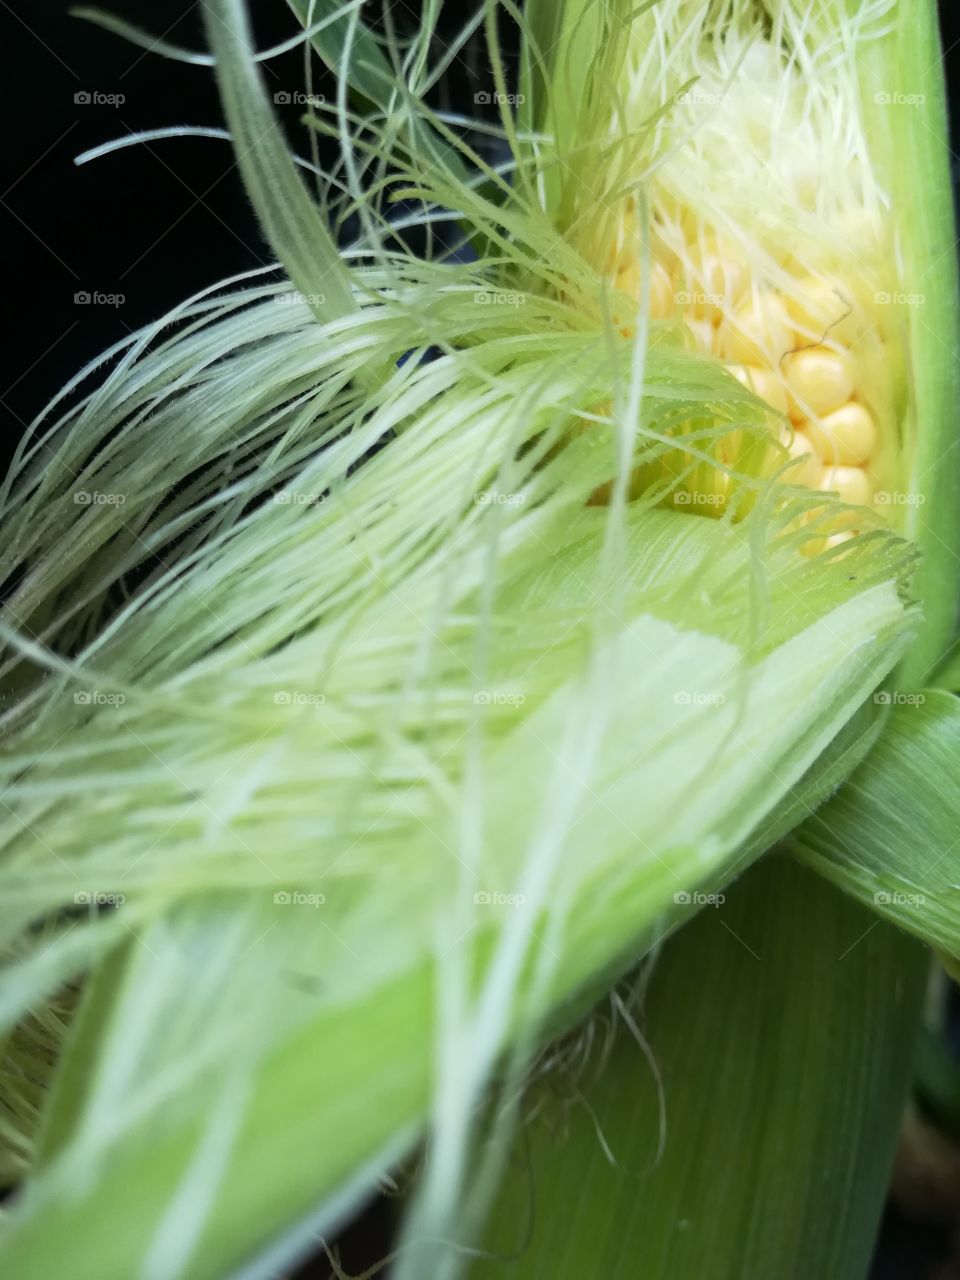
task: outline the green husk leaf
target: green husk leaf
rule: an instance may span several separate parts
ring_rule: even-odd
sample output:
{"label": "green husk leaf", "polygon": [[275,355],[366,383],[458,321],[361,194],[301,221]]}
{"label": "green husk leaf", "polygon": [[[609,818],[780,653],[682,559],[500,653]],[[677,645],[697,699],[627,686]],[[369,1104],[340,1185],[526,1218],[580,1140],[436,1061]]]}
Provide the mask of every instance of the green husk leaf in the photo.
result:
{"label": "green husk leaf", "polygon": [[852,1280],[867,1273],[907,1088],[926,972],[923,950],[885,923],[871,930],[869,914],[801,869],[778,859],[760,864],[667,945],[642,982],[643,999],[626,1008],[644,1047],[621,1025],[609,1053],[579,1064],[573,1041],[566,1074],[547,1075],[530,1088],[527,1104],[534,1116],[524,1127],[482,1244],[491,1256],[470,1268],[472,1279],[515,1276],[530,1280],[641,1276],[646,1280],[699,1276],[720,1280],[816,1277],[820,1280]]}
{"label": "green husk leaf", "polygon": [[912,444],[909,468],[899,498],[907,504],[904,531],[923,551],[916,587],[924,607],[924,621],[899,677],[903,688],[918,688],[928,681],[956,636],[960,598],[960,577],[955,570],[960,552],[960,441],[956,427],[956,407],[960,400],[960,367],[955,354],[960,342],[960,302],[951,156],[937,3],[897,3],[888,36],[877,46],[869,46],[862,61],[866,110],[873,123],[871,142],[886,159],[905,295],[910,300],[899,308],[899,334],[911,381],[911,412],[904,429]]}
{"label": "green husk leaf", "polygon": [[809,866],[902,928],[952,956],[960,955],[960,798],[956,787],[957,761],[960,756],[960,701],[945,692],[931,690],[919,695],[889,689],[875,696],[889,705],[890,714],[880,740],[835,796],[789,837],[788,846]]}
{"label": "green husk leaf", "polygon": [[325,223],[296,170],[275,117],[268,104],[254,58],[248,15],[242,0],[213,0],[205,9],[207,34],[215,57],[222,100],[245,185],[262,224],[267,239],[320,322],[348,314],[355,309],[348,273]]}
{"label": "green husk leaf", "polygon": [[[89,774],[74,803],[37,815],[35,831],[65,862],[59,890],[47,865],[33,892],[70,895],[78,881],[105,886],[122,878],[133,906],[151,912],[121,970],[115,954],[89,996],[54,1092],[35,1176],[11,1214],[0,1256],[24,1280],[69,1266],[74,1277],[101,1274],[105,1255],[118,1274],[218,1276],[280,1239],[293,1249],[299,1223],[325,1207],[325,1230],[370,1184],[422,1130],[429,1107],[438,977],[449,969],[453,944],[498,1013],[476,1047],[476,1061],[551,1017],[599,973],[621,968],[689,914],[689,893],[725,884],[744,839],[806,773],[901,651],[905,616],[892,585],[850,582],[849,565],[783,556],[783,589],[811,613],[808,627],[786,642],[775,627],[750,645],[749,531],[731,529],[719,553],[713,523],[653,510],[630,519],[623,604],[633,621],[617,624],[586,666],[575,622],[593,608],[593,588],[579,573],[608,523],[606,514],[587,511],[570,531],[565,573],[545,554],[546,573],[523,573],[504,586],[504,618],[524,599],[525,629],[575,625],[570,642],[552,659],[571,666],[564,684],[554,664],[542,693],[527,685],[530,707],[506,705],[483,759],[483,786],[498,802],[488,809],[482,861],[465,884],[449,851],[456,846],[456,803],[415,804],[385,842],[369,834],[345,854],[339,837],[322,872],[316,836],[307,828],[300,860],[283,807],[264,825],[271,785],[288,790],[293,756],[279,749],[293,722],[256,713],[261,694],[251,692],[251,739],[277,774],[231,804],[230,821],[210,828],[202,851],[171,825],[170,773],[156,752],[167,713],[149,697],[95,717],[81,729],[83,755],[71,751],[70,735],[19,784],[42,794],[44,770],[63,787],[67,769]],[[83,826],[88,797],[118,752],[130,769],[108,783],[115,839],[123,826],[140,850],[139,867],[114,844],[95,870]],[[212,751],[188,746],[189,731],[236,734],[236,724],[218,726],[198,685],[178,702],[175,724],[193,795],[202,784],[197,763]],[[289,744],[303,763],[333,760],[324,738],[345,728],[314,708]],[[530,660],[528,644],[491,654],[497,689],[515,690]],[[608,680],[617,693],[592,759],[583,759]],[[384,756],[381,739],[351,739],[361,777]],[[324,897],[315,908],[273,901],[285,880]],[[699,583],[699,620],[715,633],[682,629],[691,581]],[[360,822],[383,826],[395,798],[387,791],[380,814],[368,807]],[[283,1169],[266,1187],[248,1179],[251,1167]],[[560,823],[543,844],[543,813]],[[775,607],[781,586],[774,570],[767,585]],[[243,684],[221,664],[213,680]],[[370,615],[359,614],[355,637],[370,630]],[[146,836],[144,794],[157,828]],[[710,693],[709,703],[681,697],[688,690]],[[215,1105],[226,1088],[235,1115]],[[513,951],[517,970],[495,976]],[[354,638],[354,680],[364,664]],[[156,775],[146,793],[144,768]]]}
{"label": "green husk leaf", "polygon": [[960,693],[960,646],[955,642],[944,662],[937,670],[931,682],[934,687],[944,689],[953,693]]}

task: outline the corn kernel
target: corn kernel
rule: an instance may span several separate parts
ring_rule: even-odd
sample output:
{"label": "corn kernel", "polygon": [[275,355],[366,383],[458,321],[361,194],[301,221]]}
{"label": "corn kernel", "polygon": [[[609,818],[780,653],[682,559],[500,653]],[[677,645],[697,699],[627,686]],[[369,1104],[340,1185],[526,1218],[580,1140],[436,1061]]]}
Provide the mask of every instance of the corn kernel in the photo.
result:
{"label": "corn kernel", "polygon": [[853,345],[862,332],[862,323],[856,313],[853,303],[835,283],[813,277],[808,277],[798,282],[796,296],[784,294],[784,306],[797,334],[797,346],[812,342],[839,342],[846,346]]}
{"label": "corn kernel", "polygon": [[790,456],[794,461],[783,474],[783,480],[787,483],[813,488],[819,487],[824,474],[818,453],[809,439],[802,432],[796,431],[787,446]]}
{"label": "corn kernel", "polygon": [[873,499],[873,484],[866,471],[859,467],[838,465],[825,468],[820,487],[823,491],[835,492],[840,496],[841,500],[852,505],[869,506]]}
{"label": "corn kernel", "polygon": [[791,400],[791,416],[798,420],[826,415],[840,408],[850,399],[854,389],[854,380],[849,358],[824,347],[813,347],[790,354],[783,362],[783,370]]}
{"label": "corn kernel", "polygon": [[855,401],[850,402],[824,416],[815,422],[804,424],[806,432],[815,445],[824,463],[845,466],[864,466],[877,448],[877,429],[871,414],[863,405]]}
{"label": "corn kernel", "polygon": [[765,401],[779,414],[786,415],[788,407],[787,392],[782,380],[772,370],[754,366],[740,366],[731,366],[730,372],[746,387],[761,399]]}
{"label": "corn kernel", "polygon": [[733,315],[724,319],[719,329],[720,354],[726,359],[748,365],[777,365],[783,356],[795,345],[785,310],[777,297],[768,293],[750,299],[740,305]]}

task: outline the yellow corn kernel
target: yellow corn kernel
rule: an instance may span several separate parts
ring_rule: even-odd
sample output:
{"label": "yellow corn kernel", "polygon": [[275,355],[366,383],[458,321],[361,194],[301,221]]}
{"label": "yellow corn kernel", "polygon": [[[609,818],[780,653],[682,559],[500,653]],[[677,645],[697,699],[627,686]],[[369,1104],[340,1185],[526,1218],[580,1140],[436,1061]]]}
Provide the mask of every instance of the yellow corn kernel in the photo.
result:
{"label": "yellow corn kernel", "polygon": [[[869,472],[879,449],[879,426],[859,396],[876,379],[867,375],[867,357],[854,357],[854,345],[869,339],[869,316],[840,275],[834,277],[838,258],[824,259],[823,274],[799,257],[780,254],[780,263],[792,274],[791,282],[754,277],[742,251],[683,207],[671,208],[653,227],[653,258],[649,267],[649,319],[675,318],[687,348],[724,361],[735,378],[783,418],[790,418],[779,438],[793,465],[784,466],[784,452],[747,449],[741,433],[731,432],[718,443],[714,457],[720,466],[780,474],[786,483],[836,493],[850,506],[872,506],[874,486]],[[617,224],[606,273],[619,289],[639,301],[646,271],[638,242],[636,209],[630,201]],[[714,478],[708,464],[709,479],[692,475],[690,492],[720,499],[737,486],[726,478]],[[853,512],[831,521],[832,529],[848,534],[857,521]],[[631,320],[616,319],[623,335],[634,334]]]}
{"label": "yellow corn kernel", "polygon": [[787,315],[778,296],[767,292],[748,299],[737,308],[733,315],[724,319],[718,330],[720,355],[727,359],[741,364],[777,366],[784,355],[795,345]]}
{"label": "yellow corn kernel", "polygon": [[784,306],[797,334],[797,345],[801,346],[811,342],[838,343],[851,347],[861,334],[863,326],[851,299],[846,296],[842,288],[833,282],[812,277],[807,277],[798,282],[796,296],[784,294]]}
{"label": "yellow corn kernel", "polygon": [[877,428],[869,411],[860,402],[851,401],[814,422],[804,424],[805,429],[825,464],[848,466],[864,466],[872,456],[877,446]]}
{"label": "yellow corn kernel", "polygon": [[873,484],[866,470],[860,467],[836,465],[825,468],[820,486],[823,491],[837,493],[841,500],[852,505],[869,506],[873,499]]}
{"label": "yellow corn kernel", "polygon": [[813,488],[819,487],[824,474],[819,455],[810,440],[801,431],[796,431],[787,445],[790,456],[794,461],[783,474],[783,480],[787,483]]}
{"label": "yellow corn kernel", "polygon": [[845,355],[821,346],[798,351],[784,358],[782,368],[791,400],[791,416],[798,420],[824,416],[840,408],[850,399],[854,391],[854,380],[850,359]]}
{"label": "yellow corn kernel", "polygon": [[770,369],[753,366],[731,366],[730,371],[743,385],[769,404],[779,414],[786,415],[788,407],[788,398],[786,389],[780,377]]}

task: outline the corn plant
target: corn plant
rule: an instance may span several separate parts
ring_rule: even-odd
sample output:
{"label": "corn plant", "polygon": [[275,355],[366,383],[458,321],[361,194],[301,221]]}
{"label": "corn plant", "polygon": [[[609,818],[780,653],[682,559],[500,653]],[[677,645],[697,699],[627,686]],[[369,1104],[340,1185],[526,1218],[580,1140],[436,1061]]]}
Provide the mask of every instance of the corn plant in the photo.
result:
{"label": "corn plant", "polygon": [[[924,0],[486,0],[438,54],[438,4],[425,4],[412,35],[358,1],[289,0],[305,60],[306,130],[340,158],[330,170],[290,150],[266,92],[244,0],[204,0],[208,51],[184,50],[92,9],[81,14],[157,53],[213,67],[236,160],[276,264],[201,292],[82,371],[30,427],[0,492],[4,561],[2,813],[2,1153],[9,1200],[0,1263],[16,1280],[271,1277],[334,1236],[384,1183],[405,1188],[392,1267],[399,1280],[488,1276],[857,1277],[867,1268],[910,1079],[931,955],[960,955],[955,634],[960,540],[956,427],[960,317],[936,7]],[[433,92],[461,47],[482,41],[496,123],[441,112]],[[507,80],[505,27],[520,39],[519,76]],[[335,97],[312,93],[318,63],[335,75]]]}

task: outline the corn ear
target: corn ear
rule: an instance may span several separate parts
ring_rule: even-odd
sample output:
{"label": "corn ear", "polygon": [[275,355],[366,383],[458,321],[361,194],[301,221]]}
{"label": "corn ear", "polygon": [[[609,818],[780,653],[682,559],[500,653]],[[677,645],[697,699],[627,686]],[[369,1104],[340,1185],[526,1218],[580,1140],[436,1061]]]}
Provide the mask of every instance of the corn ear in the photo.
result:
{"label": "corn ear", "polygon": [[[252,201],[293,287],[248,281],[232,297],[194,297],[172,319],[120,344],[104,383],[25,441],[3,492],[4,566],[15,582],[0,628],[13,699],[5,710],[0,936],[9,957],[0,1021],[18,1029],[66,983],[97,972],[75,1027],[35,1069],[51,1098],[45,1115],[14,1115],[17,1159],[30,1172],[0,1240],[0,1259],[16,1276],[214,1277],[286,1266],[318,1231],[330,1231],[424,1133],[434,1141],[397,1275],[442,1280],[462,1269],[462,1255],[437,1247],[470,1197],[477,1108],[495,1070],[515,1080],[539,1040],[725,886],[852,769],[878,726],[861,708],[902,659],[919,624],[936,650],[950,607],[945,591],[920,625],[911,586],[915,549],[875,513],[858,514],[858,537],[807,559],[840,504],[779,482],[764,468],[778,413],[670,326],[647,318],[649,227],[637,220],[636,299],[603,277],[617,200],[645,201],[629,163],[671,118],[670,101],[647,104],[624,141],[609,137],[633,27],[671,6],[531,8],[531,29],[562,44],[546,61],[523,55],[560,143],[547,157],[505,118],[513,179],[480,161],[465,182],[434,136],[467,162],[472,152],[415,101],[420,75],[380,86],[385,66],[318,43],[361,98],[410,110],[409,130],[381,124],[379,161],[398,178],[390,193],[471,226],[484,252],[472,266],[388,252],[382,189],[367,197],[347,175],[364,226],[359,242],[340,255],[279,139],[238,0],[216,0],[207,16],[224,102]],[[947,366],[926,365],[917,340],[895,410],[925,387],[891,448],[909,468],[938,431]],[[923,543],[947,534],[946,480],[914,531]],[[663,507],[680,494],[718,498],[709,520]],[[365,27],[344,9],[342,31],[367,48]],[[345,135],[345,86],[326,128]]]}

